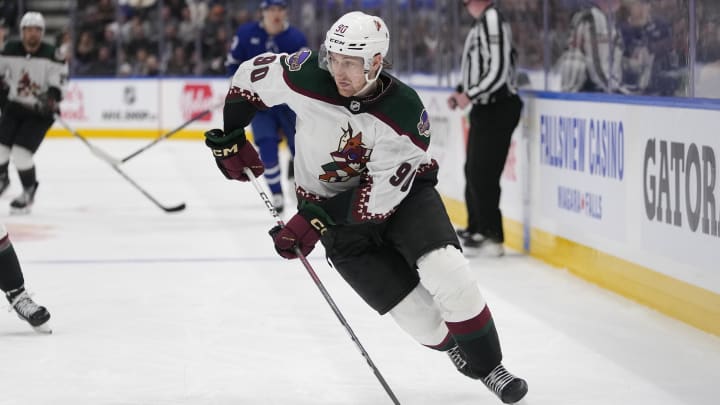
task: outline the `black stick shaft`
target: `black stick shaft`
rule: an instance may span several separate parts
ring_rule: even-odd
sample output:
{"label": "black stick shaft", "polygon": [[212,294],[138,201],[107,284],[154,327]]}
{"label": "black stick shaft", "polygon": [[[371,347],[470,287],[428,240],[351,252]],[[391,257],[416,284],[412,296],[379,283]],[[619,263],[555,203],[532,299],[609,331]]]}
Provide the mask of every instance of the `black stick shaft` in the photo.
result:
{"label": "black stick shaft", "polygon": [[166,139],[180,131],[189,125],[193,122],[205,116],[211,112],[212,108],[203,111],[193,116],[188,120],[179,126],[166,133],[152,141],[148,144],[139,149],[120,160],[120,163],[124,163],[148,149],[163,140]]}
{"label": "black stick shaft", "polygon": [[[387,394],[395,405],[400,405],[399,401],[381,373],[372,360],[370,356],[361,343],[320,279],[307,259],[296,245],[295,252],[298,257],[330,307],[353,341]],[[245,168],[245,173],[251,181],[253,185],[260,195],[266,206],[276,221],[278,225],[284,226],[284,223],[278,214],[272,203],[255,176],[249,168]]]}
{"label": "black stick shaft", "polygon": [[85,137],[80,134],[66,123],[59,115],[55,115],[55,118],[63,127],[87,146],[93,154],[108,164],[120,175],[155,205],[164,211],[169,213],[183,210],[186,206],[184,202],[174,206],[167,206],[162,204],[118,167],[119,162],[108,154],[93,144]]}

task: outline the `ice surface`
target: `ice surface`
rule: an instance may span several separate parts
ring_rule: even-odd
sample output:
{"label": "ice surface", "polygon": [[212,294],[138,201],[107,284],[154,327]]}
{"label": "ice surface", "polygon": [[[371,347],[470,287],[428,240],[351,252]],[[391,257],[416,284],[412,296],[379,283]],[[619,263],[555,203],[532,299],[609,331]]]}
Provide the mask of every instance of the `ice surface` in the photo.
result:
{"label": "ice surface", "polygon": [[[391,404],[386,394],[300,263],[277,258],[266,232],[274,223],[251,184],[225,181],[201,141],[164,141],[123,165],[123,169],[159,200],[169,204],[187,202],[188,209],[176,214],[163,213],[75,139],[47,139],[36,158],[40,186],[31,216],[8,216],[9,200],[20,191],[17,177],[0,203],[0,212],[23,265],[27,287],[52,314],[53,335],[39,335],[9,312],[0,312],[0,404],[300,404]],[[720,340],[516,252],[499,259],[472,259],[473,271],[494,315],[502,341],[506,367],[529,381],[528,405],[714,404],[720,375]],[[402,404],[501,404],[480,383],[459,375],[445,355],[419,346],[390,320],[371,311],[325,262],[321,246],[310,255],[310,262]],[[145,144],[147,140],[90,140],[119,159]]]}

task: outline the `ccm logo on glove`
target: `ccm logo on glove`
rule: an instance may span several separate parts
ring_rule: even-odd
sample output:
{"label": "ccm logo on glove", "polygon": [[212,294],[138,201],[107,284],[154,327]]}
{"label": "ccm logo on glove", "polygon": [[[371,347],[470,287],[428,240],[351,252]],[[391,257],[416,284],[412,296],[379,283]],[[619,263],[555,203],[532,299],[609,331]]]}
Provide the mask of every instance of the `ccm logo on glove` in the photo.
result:
{"label": "ccm logo on glove", "polygon": [[320,208],[303,208],[296,214],[282,227],[279,225],[272,228],[269,233],[273,240],[275,248],[279,255],[287,259],[293,259],[298,257],[295,248],[298,247],[303,256],[306,256],[313,250],[321,235],[328,231],[324,221],[318,216],[326,216]]}
{"label": "ccm logo on glove", "polygon": [[212,149],[212,151],[215,157],[227,157],[234,154],[238,153],[238,148],[237,144],[233,144],[231,148],[226,148]]}
{"label": "ccm logo on glove", "polygon": [[327,229],[322,221],[317,218],[312,218],[314,219],[310,220],[310,224],[317,230],[320,236],[324,235],[324,234],[327,230]]}
{"label": "ccm logo on glove", "polygon": [[250,181],[244,171],[248,167],[256,178],[264,173],[264,166],[257,152],[251,143],[246,140],[244,129],[240,128],[229,133],[225,133],[220,129],[213,129],[205,132],[206,144],[211,150],[216,161],[217,166],[226,178],[242,181]]}

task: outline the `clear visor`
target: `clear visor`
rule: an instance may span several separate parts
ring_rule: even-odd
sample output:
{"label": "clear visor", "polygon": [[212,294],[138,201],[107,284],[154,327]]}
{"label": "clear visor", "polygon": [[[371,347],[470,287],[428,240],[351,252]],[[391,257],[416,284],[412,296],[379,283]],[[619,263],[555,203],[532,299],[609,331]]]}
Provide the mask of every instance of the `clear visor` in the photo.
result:
{"label": "clear visor", "polygon": [[353,75],[366,73],[369,71],[365,67],[365,60],[360,56],[354,56],[328,51],[324,43],[319,50],[319,55],[318,59],[319,65],[322,69],[330,71],[331,74],[339,73],[343,72],[344,73]]}
{"label": "clear visor", "polygon": [[366,71],[364,67],[364,60],[360,57],[352,57],[338,54],[328,53],[328,69],[334,74],[342,73],[355,76],[364,74]]}

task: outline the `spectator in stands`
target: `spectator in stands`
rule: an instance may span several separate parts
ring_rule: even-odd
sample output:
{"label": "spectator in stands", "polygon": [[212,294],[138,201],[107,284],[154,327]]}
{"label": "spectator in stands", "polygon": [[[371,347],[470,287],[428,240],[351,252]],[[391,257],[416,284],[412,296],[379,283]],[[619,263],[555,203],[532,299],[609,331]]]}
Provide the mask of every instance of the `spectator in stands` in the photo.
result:
{"label": "spectator in stands", "polygon": [[211,9],[209,13],[201,34],[202,48],[202,55],[205,62],[203,67],[205,75],[223,75],[225,71],[224,61],[228,52],[229,42],[229,36],[225,26],[225,8],[219,4],[215,4]]}
{"label": "spectator in stands", "polygon": [[82,75],[86,74],[90,66],[97,58],[97,51],[94,38],[91,31],[82,31],[75,49],[75,57],[72,64],[74,74]]}
{"label": "spectator in stands", "polygon": [[620,28],[624,44],[623,75],[623,82],[630,91],[642,94],[663,95],[667,96],[673,95],[680,83],[678,74],[677,58],[673,58],[671,25],[666,21],[654,16],[652,10],[652,4],[650,0],[630,0],[627,4],[627,18],[621,23]]}
{"label": "spectator in stands", "polygon": [[204,71],[205,75],[225,75],[226,71],[226,68],[224,63],[230,46],[230,41],[228,29],[223,25],[216,28],[213,41],[206,43],[207,47],[203,51],[203,59],[208,61]]}
{"label": "spectator in stands", "polygon": [[139,48],[152,49],[156,49],[155,45],[151,39],[151,29],[148,21],[142,19],[139,15],[134,15],[126,25],[122,27],[124,46],[128,54],[132,55],[136,53]]}
{"label": "spectator in stands", "polygon": [[703,63],[716,61],[720,59],[720,22],[716,19],[710,19],[706,18],[699,21],[699,30],[697,52],[697,60]]}
{"label": "spectator in stands", "polygon": [[160,65],[158,59],[156,55],[151,54],[146,57],[145,64],[143,74],[145,76],[152,77],[156,77],[160,75]]}
{"label": "spectator in stands", "polygon": [[191,12],[188,7],[183,7],[181,14],[181,18],[178,27],[178,36],[182,41],[186,43],[190,43],[194,42],[197,33],[199,29],[199,25],[194,21],[193,21]]}
{"label": "spectator in stands", "polygon": [[99,76],[110,77],[115,76],[116,70],[116,62],[113,58],[109,47],[103,44],[98,49],[97,56],[97,60],[93,61],[88,68],[85,74],[89,76]]}
{"label": "spectator in stands", "polygon": [[186,6],[185,0],[164,0],[163,5],[168,9],[171,16],[173,20],[178,21],[182,18],[182,11]]}
{"label": "spectator in stands", "polygon": [[616,26],[614,14],[620,6],[620,0],[593,0],[590,6],[579,11],[572,18],[570,35],[567,50],[560,59],[561,83],[562,91],[569,92],[626,92],[621,86],[622,80],[622,63],[623,47],[622,38]]}
{"label": "spectator in stands", "polygon": [[187,76],[193,74],[193,64],[188,59],[185,47],[181,45],[176,45],[173,49],[172,54],[167,63],[165,71],[165,75],[176,76]]}
{"label": "spectator in stands", "polygon": [[[228,75],[234,74],[240,63],[266,52],[281,53],[293,53],[307,46],[307,40],[303,33],[295,28],[290,26],[287,20],[287,2],[283,0],[263,0],[260,7],[262,11],[262,21],[246,23],[238,28],[233,41],[233,46],[227,56],[226,66]],[[281,139],[278,131],[283,131],[291,153],[294,156],[295,113],[285,105],[278,105],[266,110],[256,112],[251,124],[255,143],[259,147],[261,158],[266,168],[264,175],[272,194],[273,205],[281,213],[284,206],[284,197],[281,183],[282,175],[278,154],[278,144]],[[293,177],[289,172],[288,177]]]}
{"label": "spectator in stands", "polygon": [[147,49],[143,47],[140,47],[136,49],[132,63],[132,76],[144,76],[148,74],[148,65],[147,67],[148,58],[150,55]]}

